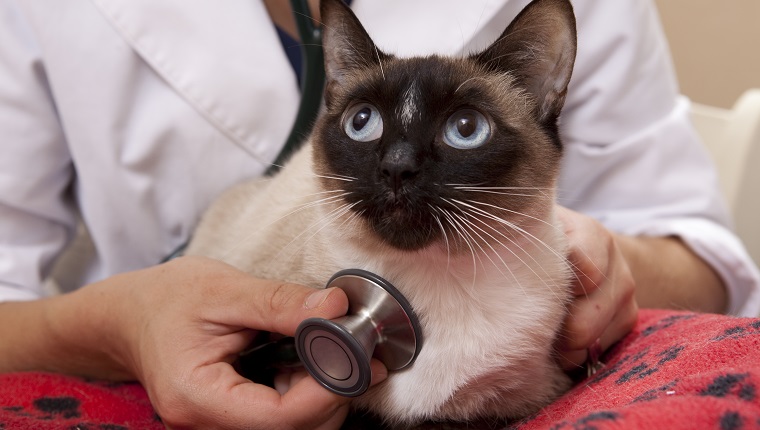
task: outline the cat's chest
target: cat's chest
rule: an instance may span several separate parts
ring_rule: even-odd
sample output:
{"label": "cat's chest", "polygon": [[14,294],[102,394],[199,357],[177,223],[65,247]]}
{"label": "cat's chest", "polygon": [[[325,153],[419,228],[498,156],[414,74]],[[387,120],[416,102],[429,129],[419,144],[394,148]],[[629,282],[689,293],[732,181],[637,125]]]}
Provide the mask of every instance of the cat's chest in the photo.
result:
{"label": "cat's chest", "polygon": [[436,250],[391,257],[363,256],[361,252],[349,248],[350,252],[337,253],[334,261],[337,266],[360,268],[375,273],[391,282],[405,296],[417,313],[429,339],[447,343],[445,339],[450,338],[480,342],[493,337],[495,333],[502,333],[504,338],[518,338],[537,320],[546,321],[552,314],[561,315],[567,298],[567,263],[555,254],[537,255],[530,262],[507,255],[481,259],[465,256],[454,258]]}
{"label": "cat's chest", "polygon": [[[417,411],[442,411],[451,401],[453,393],[459,393],[456,401],[483,403],[482,392],[498,392],[503,389],[529,383],[530,377],[521,374],[523,367],[534,361],[542,362],[537,368],[546,369],[552,341],[561,322],[568,293],[565,261],[558,258],[536,255],[545,272],[503,255],[506,264],[511,264],[510,271],[491,263],[486,264],[477,258],[461,259],[437,258],[425,253],[398,259],[375,258],[371,260],[355,259],[345,264],[366,264],[362,268],[382,275],[392,282],[409,301],[420,319],[423,333],[422,348],[414,365],[403,371],[393,373],[382,389],[365,400],[370,403],[378,396],[392,399],[393,407],[402,410],[412,404]],[[467,387],[476,387],[476,392],[465,394]]]}

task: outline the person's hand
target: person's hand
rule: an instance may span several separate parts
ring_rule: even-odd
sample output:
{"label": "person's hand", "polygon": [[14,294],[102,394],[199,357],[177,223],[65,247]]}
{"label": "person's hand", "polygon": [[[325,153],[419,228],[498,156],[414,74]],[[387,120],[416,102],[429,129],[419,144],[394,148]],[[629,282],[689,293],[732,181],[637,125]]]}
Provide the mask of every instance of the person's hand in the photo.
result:
{"label": "person's hand", "polygon": [[[116,347],[117,354],[127,359],[122,362],[144,385],[157,412],[168,428],[330,429],[338,428],[347,415],[349,399],[328,392],[313,379],[302,374],[291,377],[289,390],[282,395],[272,388],[253,383],[236,373],[231,363],[252,340],[258,329],[292,336],[299,323],[309,317],[335,318],[346,314],[348,303],[345,294],[339,289],[317,290],[297,285],[258,280],[223,263],[201,257],[184,257],[159,266],[114,277],[100,287],[121,289],[121,303],[115,315],[122,337],[122,345]],[[386,370],[374,362],[373,384],[384,379]]]}
{"label": "person's hand", "polygon": [[569,243],[568,258],[574,270],[573,297],[557,347],[560,364],[564,370],[575,370],[581,368],[588,359],[588,349],[599,347],[604,351],[628,333],[636,323],[638,308],[634,295],[635,285],[631,271],[617,243],[616,236],[594,219],[557,205],[557,215],[564,228]]}

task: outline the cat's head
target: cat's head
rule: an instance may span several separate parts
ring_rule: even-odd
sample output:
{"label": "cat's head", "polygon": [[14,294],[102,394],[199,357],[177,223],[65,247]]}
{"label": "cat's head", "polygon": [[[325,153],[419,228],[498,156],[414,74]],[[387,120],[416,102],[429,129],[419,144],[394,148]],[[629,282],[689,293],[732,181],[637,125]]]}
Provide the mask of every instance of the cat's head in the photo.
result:
{"label": "cat's head", "polygon": [[321,176],[324,190],[345,193],[336,204],[345,209],[344,217],[352,216],[378,240],[397,249],[416,250],[444,241],[459,244],[495,240],[510,223],[519,226],[545,216],[551,208],[562,149],[557,124],[575,59],[576,39],[574,13],[568,0],[536,0],[526,7],[491,46],[479,53],[462,58],[431,57],[402,59],[380,52],[352,12],[338,0],[322,0],[326,78],[325,111],[316,124],[313,138],[315,170]]}

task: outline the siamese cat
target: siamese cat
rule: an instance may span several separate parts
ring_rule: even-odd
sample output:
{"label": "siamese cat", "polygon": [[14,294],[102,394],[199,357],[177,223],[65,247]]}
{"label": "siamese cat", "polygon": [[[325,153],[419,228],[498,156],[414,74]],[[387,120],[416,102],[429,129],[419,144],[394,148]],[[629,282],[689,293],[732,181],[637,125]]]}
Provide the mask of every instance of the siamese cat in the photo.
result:
{"label": "siamese cat", "polygon": [[394,373],[354,401],[355,407],[370,411],[397,426],[430,420],[514,419],[535,412],[569,388],[570,380],[555,364],[552,347],[569,304],[571,270],[566,258],[565,235],[554,214],[555,189],[562,150],[557,124],[575,60],[576,44],[575,20],[570,0],[535,0],[527,6],[488,49],[462,58],[397,58],[378,49],[351,10],[338,0],[321,1],[327,81],[323,109],[307,142],[274,177],[241,184],[225,193],[206,213],[186,253],[218,258],[258,277],[280,279],[320,288],[337,271],[348,268],[366,269],[390,281],[408,300],[419,317],[425,342],[413,366]]}

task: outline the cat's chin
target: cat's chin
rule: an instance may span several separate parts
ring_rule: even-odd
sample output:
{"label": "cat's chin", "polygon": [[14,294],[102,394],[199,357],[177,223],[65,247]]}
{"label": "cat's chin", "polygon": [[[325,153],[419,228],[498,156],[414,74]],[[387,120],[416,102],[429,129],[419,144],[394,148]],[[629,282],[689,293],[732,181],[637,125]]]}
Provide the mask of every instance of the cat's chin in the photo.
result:
{"label": "cat's chin", "polygon": [[344,236],[354,246],[360,249],[365,248],[376,251],[383,248],[385,254],[396,254],[403,256],[426,254],[432,256],[439,255],[445,259],[456,256],[466,251],[467,255],[471,255],[471,249],[464,244],[450,243],[450,239],[443,235],[437,230],[423,226],[412,226],[408,227],[401,223],[393,223],[386,220],[384,223],[378,223],[366,218],[361,223],[362,227],[351,231],[343,230]]}
{"label": "cat's chin", "polygon": [[432,228],[428,225],[417,220],[410,220],[410,215],[400,213],[377,220],[369,220],[370,229],[379,240],[391,248],[401,251],[417,251],[425,248],[440,240],[441,235],[439,231]]}
{"label": "cat's chin", "polygon": [[413,234],[401,235],[395,235],[391,237],[387,234],[381,236],[381,240],[392,249],[402,252],[417,252],[429,247],[435,242],[428,237],[417,237]]}

